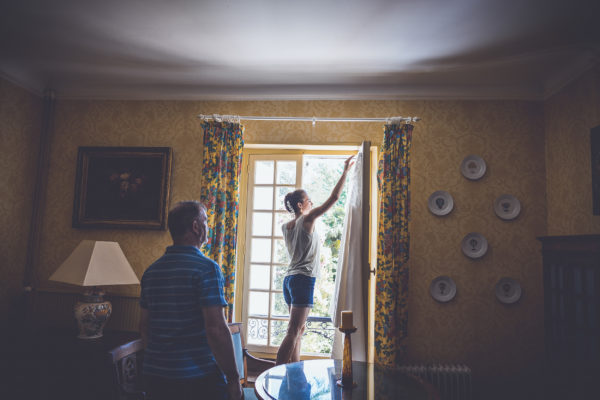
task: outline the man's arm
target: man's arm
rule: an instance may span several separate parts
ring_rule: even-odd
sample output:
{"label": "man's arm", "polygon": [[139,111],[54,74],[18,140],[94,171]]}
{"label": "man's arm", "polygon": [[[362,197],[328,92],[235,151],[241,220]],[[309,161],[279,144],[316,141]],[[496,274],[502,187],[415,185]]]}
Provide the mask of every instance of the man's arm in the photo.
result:
{"label": "man's arm", "polygon": [[242,394],[239,375],[235,359],[232,337],[224,315],[223,308],[220,304],[215,306],[206,306],[202,308],[208,344],[214,356],[217,363],[227,378],[228,391],[231,399],[235,399],[242,398]]}
{"label": "man's arm", "polygon": [[147,345],[148,331],[148,326],[149,314],[148,309],[144,308],[141,308],[141,314],[139,324],[139,329],[143,344],[143,345],[145,349]]}

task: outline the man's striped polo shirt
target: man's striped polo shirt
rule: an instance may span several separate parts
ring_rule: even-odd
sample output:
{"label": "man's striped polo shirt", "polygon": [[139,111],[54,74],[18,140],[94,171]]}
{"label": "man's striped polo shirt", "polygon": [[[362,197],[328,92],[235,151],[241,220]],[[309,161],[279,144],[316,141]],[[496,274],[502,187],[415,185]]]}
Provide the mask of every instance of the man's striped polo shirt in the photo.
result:
{"label": "man's striped polo shirt", "polygon": [[202,307],[220,305],[225,307],[226,303],[223,293],[224,278],[218,264],[204,256],[198,248],[191,246],[169,246],[164,254],[145,271],[141,281],[141,289],[140,306],[149,310],[148,339],[143,368],[145,374],[177,379],[202,377],[215,372],[216,362],[207,342]]}

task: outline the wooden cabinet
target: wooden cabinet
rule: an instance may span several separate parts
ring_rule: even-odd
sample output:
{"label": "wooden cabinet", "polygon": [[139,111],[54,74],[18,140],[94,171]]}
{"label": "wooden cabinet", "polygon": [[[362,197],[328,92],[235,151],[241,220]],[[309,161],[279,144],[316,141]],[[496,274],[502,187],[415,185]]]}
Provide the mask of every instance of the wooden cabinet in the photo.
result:
{"label": "wooden cabinet", "polygon": [[0,387],[0,399],[7,399],[65,400],[98,399],[106,400],[114,398],[114,381],[112,365],[109,359],[109,350],[138,338],[138,332],[105,331],[104,338],[89,340],[77,339],[75,330],[62,330],[37,328],[21,332],[3,332],[0,336],[0,373],[2,380]]}
{"label": "wooden cabinet", "polygon": [[551,236],[538,238],[542,243],[545,316],[546,382],[549,387],[548,393],[557,398],[583,398],[597,390],[591,385],[596,384],[600,378],[600,235],[578,235],[576,236]]}

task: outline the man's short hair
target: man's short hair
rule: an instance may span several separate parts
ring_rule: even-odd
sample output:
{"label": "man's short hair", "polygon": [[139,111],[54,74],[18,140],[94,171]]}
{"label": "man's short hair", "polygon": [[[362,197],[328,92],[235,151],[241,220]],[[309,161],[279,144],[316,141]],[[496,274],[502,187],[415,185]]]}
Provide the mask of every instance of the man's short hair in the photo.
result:
{"label": "man's short hair", "polygon": [[199,218],[201,224],[207,219],[205,206],[201,203],[197,201],[184,201],[176,204],[170,211],[168,217],[168,228],[172,238],[174,239],[183,236],[188,231],[192,229],[193,221]]}

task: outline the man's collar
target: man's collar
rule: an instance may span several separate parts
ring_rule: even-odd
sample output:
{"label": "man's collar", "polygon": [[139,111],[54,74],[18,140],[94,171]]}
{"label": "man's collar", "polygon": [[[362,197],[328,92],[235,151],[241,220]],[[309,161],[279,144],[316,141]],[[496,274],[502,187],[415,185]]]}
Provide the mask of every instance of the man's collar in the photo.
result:
{"label": "man's collar", "polygon": [[166,248],[166,253],[170,254],[177,253],[183,253],[203,255],[200,249],[194,246],[189,245],[171,245]]}

